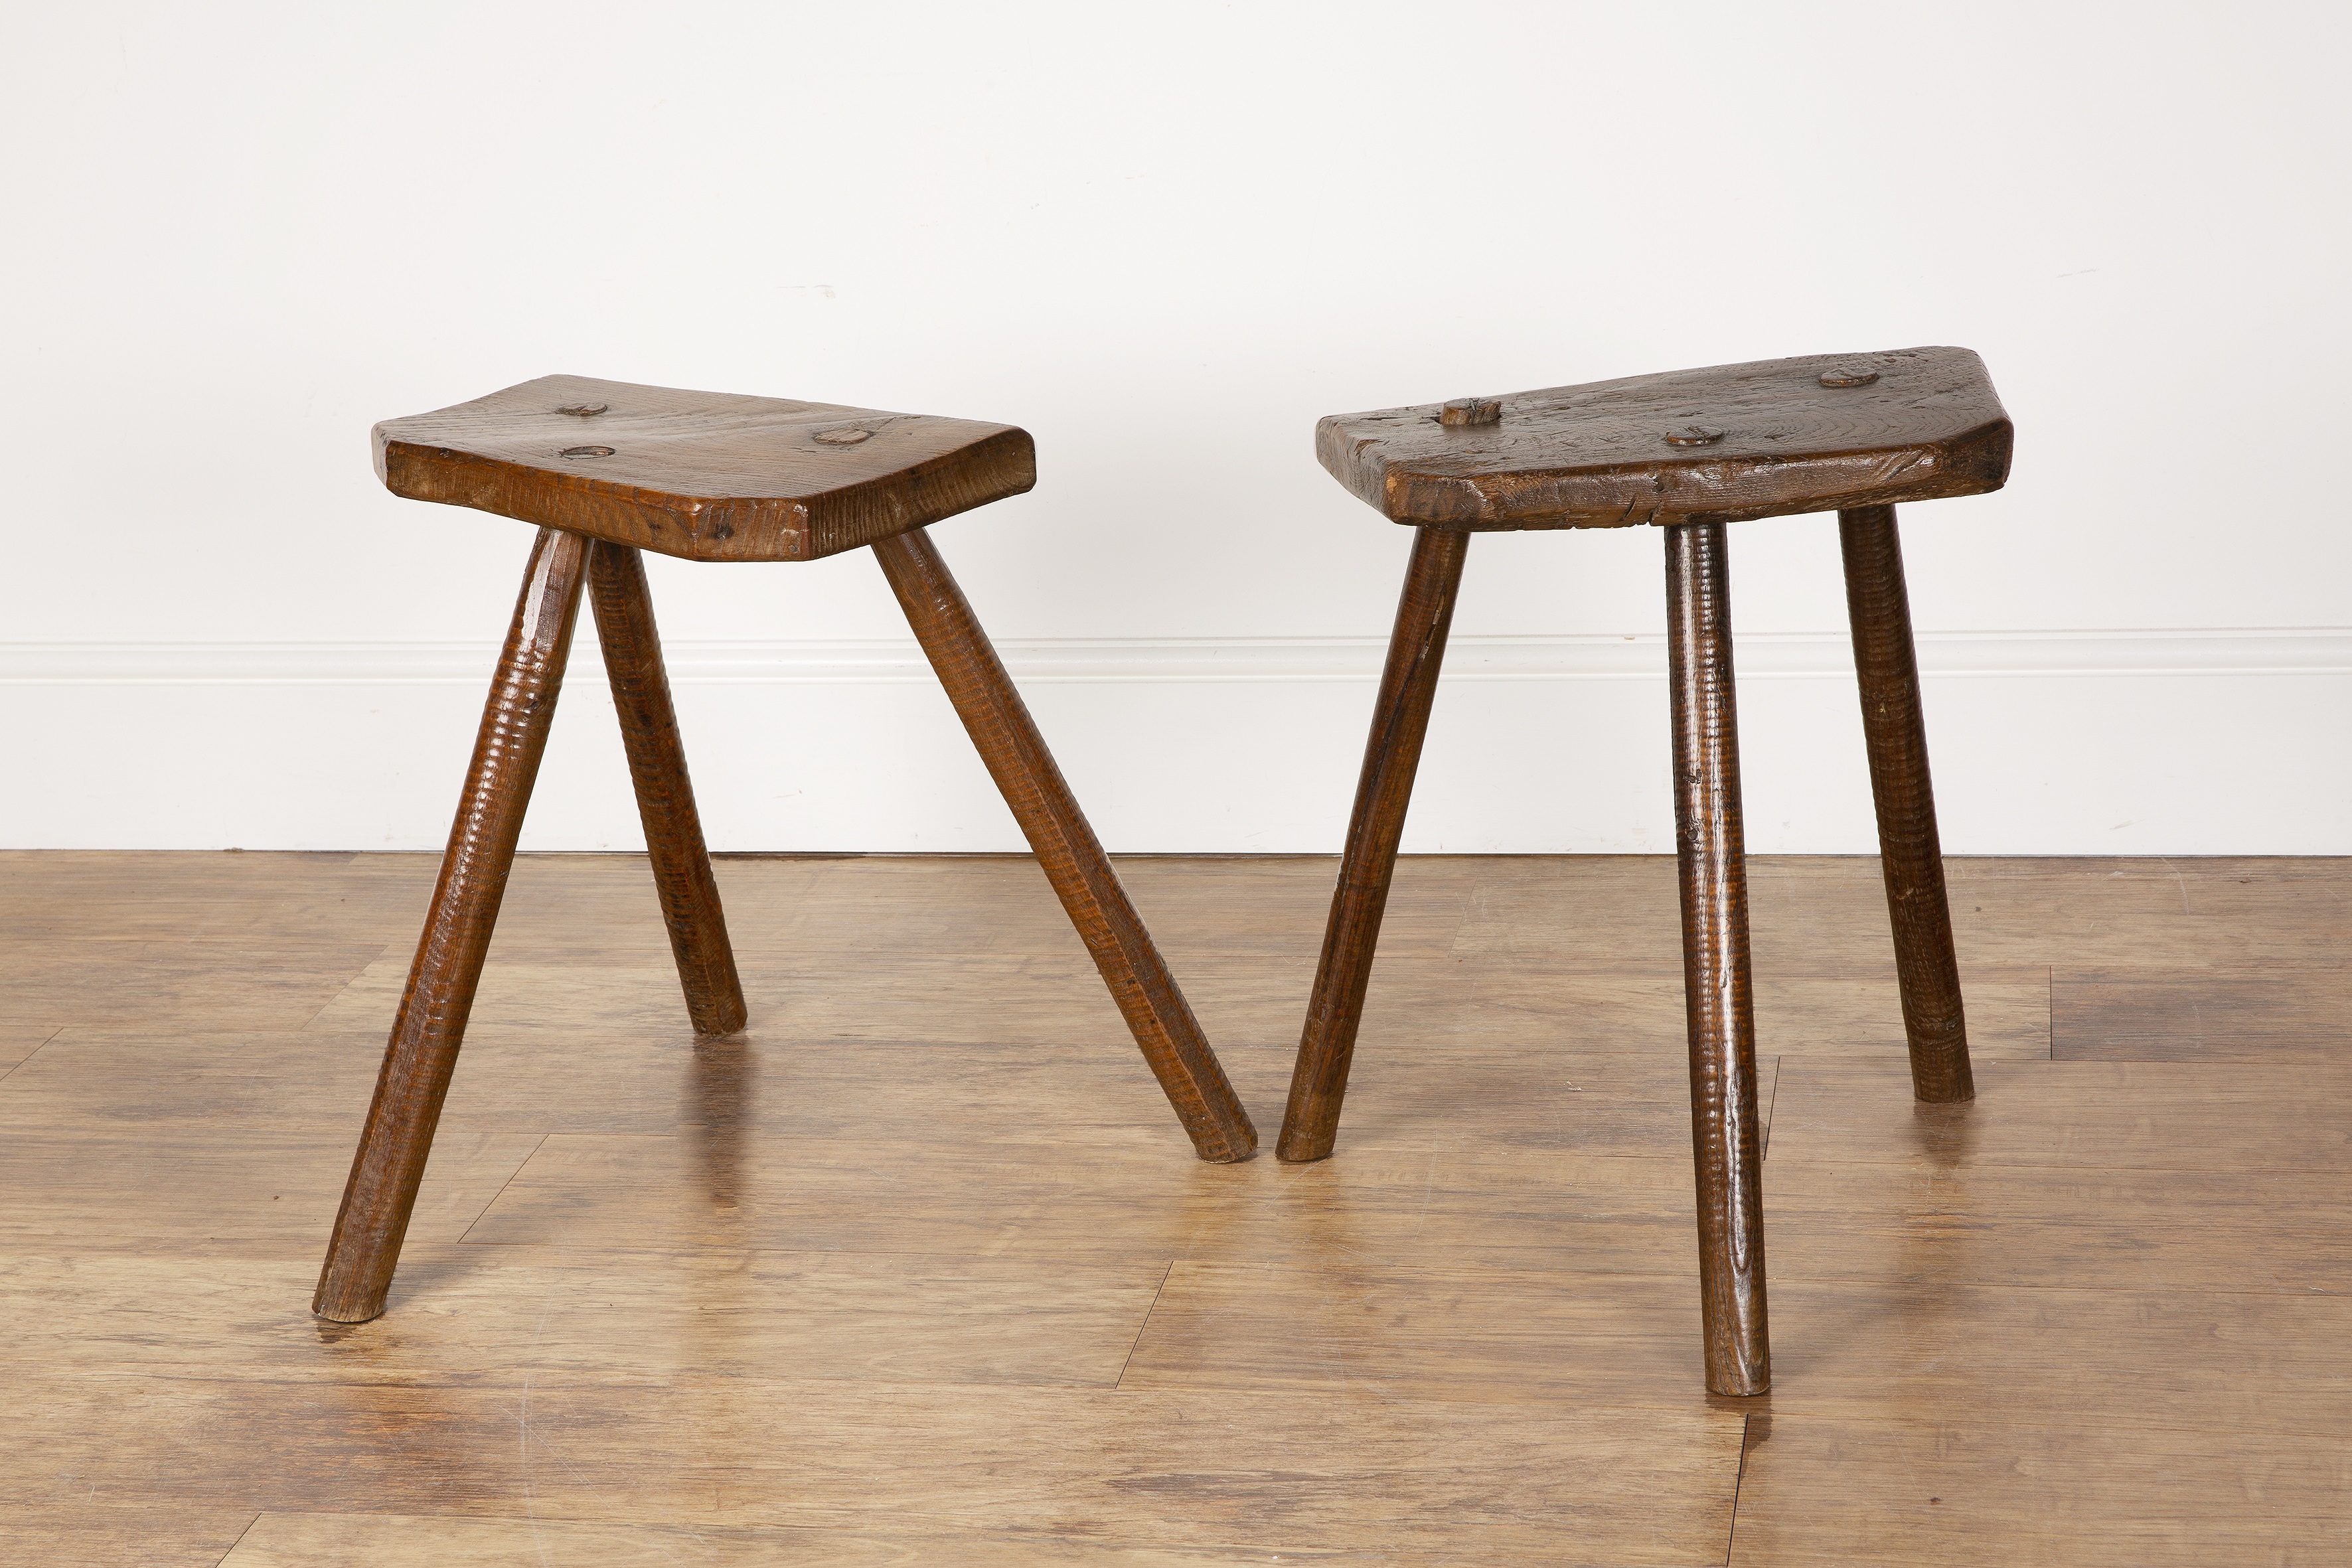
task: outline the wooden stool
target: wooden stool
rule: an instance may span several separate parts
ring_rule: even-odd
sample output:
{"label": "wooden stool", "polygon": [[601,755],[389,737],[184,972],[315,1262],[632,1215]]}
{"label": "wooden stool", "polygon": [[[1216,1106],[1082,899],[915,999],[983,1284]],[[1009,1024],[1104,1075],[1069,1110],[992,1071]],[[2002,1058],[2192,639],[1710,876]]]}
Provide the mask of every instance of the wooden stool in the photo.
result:
{"label": "wooden stool", "polygon": [[1977,355],[1961,348],[1924,348],[1738,364],[1322,419],[1317,434],[1320,462],[1362,500],[1418,531],[1386,663],[1277,1152],[1283,1161],[1315,1161],[1331,1154],[1372,958],[1470,536],[1475,531],[1661,524],[1664,528],[1675,795],[1707,1388],[1721,1394],[1757,1394],[1769,1387],[1757,1100],[1725,522],[1838,509],[1864,726],[1915,1089],[1923,1101],[1966,1101],[1973,1092],[1931,790],[1895,504],[1996,490],[2007,479],[2012,430]]}
{"label": "wooden stool", "polygon": [[639,549],[707,561],[808,561],[870,545],[943,685],[1202,1158],[1243,1161],[1255,1150],[1255,1129],[925,526],[1034,486],[1034,442],[1018,427],[803,402],[683,391],[553,375],[449,408],[377,426],[373,439],[379,477],[399,496],[485,510],[541,526],[494,679],[447,850],[322,1270],[313,1310],[350,1323],[381,1315],[455,1064],[563,675],[583,580],[593,606],[660,897],[694,1028],[706,1036],[740,1030],[747,1017],[663,667]]}

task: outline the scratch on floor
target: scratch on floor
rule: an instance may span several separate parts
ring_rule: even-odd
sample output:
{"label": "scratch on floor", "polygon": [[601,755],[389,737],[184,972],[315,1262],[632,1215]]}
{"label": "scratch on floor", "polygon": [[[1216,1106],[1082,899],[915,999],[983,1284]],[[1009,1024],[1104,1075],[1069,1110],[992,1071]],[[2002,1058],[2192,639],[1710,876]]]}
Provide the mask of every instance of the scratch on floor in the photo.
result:
{"label": "scratch on floor", "polygon": [[2173,877],[2179,890],[2184,915],[2191,914],[2189,892],[2184,878],[2169,859],[2163,857],[2158,857]]}

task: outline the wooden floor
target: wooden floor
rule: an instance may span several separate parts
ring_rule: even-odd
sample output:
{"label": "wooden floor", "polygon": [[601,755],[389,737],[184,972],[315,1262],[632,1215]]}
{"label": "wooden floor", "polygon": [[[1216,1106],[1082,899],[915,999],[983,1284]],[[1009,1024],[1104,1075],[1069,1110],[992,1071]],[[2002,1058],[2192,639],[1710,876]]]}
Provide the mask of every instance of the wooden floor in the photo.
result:
{"label": "wooden floor", "polygon": [[[1401,868],[1337,1158],[1315,1167],[1196,1163],[1033,863],[1016,858],[744,858],[719,867],[754,1017],[746,1037],[698,1046],[688,1028],[645,865],[634,857],[532,858],[519,867],[388,1317],[353,1329],[311,1320],[310,1292],[435,868],[423,856],[0,855],[0,1563],[264,1565],[1507,1563],[2343,1564],[2352,1558],[2352,985],[2345,965],[2352,866],[2341,861],[1958,860],[1951,872],[1981,1098],[1949,1109],[1912,1102],[1874,860],[1753,862],[1755,945],[1771,1122],[1766,1177],[1776,1389],[1764,1400],[1710,1400],[1702,1391],[1673,868],[1655,858],[1423,858]],[[1130,859],[1122,868],[1272,1147],[1334,861]]]}

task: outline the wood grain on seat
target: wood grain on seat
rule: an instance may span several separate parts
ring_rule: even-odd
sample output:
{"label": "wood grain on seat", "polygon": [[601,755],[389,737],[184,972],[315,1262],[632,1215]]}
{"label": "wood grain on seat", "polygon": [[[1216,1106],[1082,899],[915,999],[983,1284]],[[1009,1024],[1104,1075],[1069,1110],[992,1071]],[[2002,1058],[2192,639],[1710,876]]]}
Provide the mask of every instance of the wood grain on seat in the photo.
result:
{"label": "wood grain on seat", "polygon": [[445,409],[381,423],[373,430],[376,472],[391,490],[404,498],[458,505],[692,560],[808,561],[867,545],[1034,487],[1034,447],[1029,433],[1011,426],[791,400],[688,391],[554,374]]}
{"label": "wood grain on seat", "polygon": [[1471,531],[1607,527],[1731,521],[1970,495],[1997,489],[2006,481],[2013,431],[1977,354],[1960,347],[1925,347],[1868,353],[1822,355],[1711,367],[1475,399],[1326,417],[1318,424],[1317,448],[1321,464],[1360,498],[1401,523]]}

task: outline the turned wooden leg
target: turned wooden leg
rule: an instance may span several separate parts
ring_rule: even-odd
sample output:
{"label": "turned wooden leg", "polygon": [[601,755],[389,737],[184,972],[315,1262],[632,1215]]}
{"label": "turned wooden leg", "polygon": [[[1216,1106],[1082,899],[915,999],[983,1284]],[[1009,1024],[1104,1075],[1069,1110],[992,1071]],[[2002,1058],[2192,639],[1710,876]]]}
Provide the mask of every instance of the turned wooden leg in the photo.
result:
{"label": "turned wooden leg", "polygon": [[456,1062],[563,677],[585,569],[589,542],[580,536],[543,527],[533,548],[518,606],[495,674],[442,868],[327,1254],[312,1310],[320,1316],[344,1323],[364,1321],[382,1314]]}
{"label": "turned wooden leg", "polygon": [[599,541],[590,549],[589,594],[630,766],[655,879],[693,1027],[699,1036],[720,1036],[741,1030],[747,1011],[699,820],[666,672],[641,553],[634,547]]}
{"label": "turned wooden leg", "polygon": [[1276,1156],[1286,1163],[1321,1160],[1332,1152],[1370,971],[1470,538],[1466,531],[1418,529],[1383,672],[1318,967],[1297,1055]]}
{"label": "turned wooden leg", "polygon": [[1723,523],[1669,525],[1666,535],[1676,831],[1680,874],[1706,1381],[1710,1392],[1738,1396],[1764,1393],[1769,1386],[1769,1365],[1760,1182],[1761,1161],[1726,542]]}
{"label": "turned wooden leg", "polygon": [[1974,1093],[1954,943],[1933,796],[1915,649],[1895,512],[1890,505],[1841,510],[1840,532],[1864,729],[1915,1092],[1923,1101],[1965,1101]]}
{"label": "turned wooden leg", "polygon": [[872,547],[924,650],[1078,932],[1088,947],[1117,1005],[1202,1160],[1223,1163],[1246,1160],[1256,1149],[1255,1129],[990,643],[925,529],[918,529],[876,542]]}

